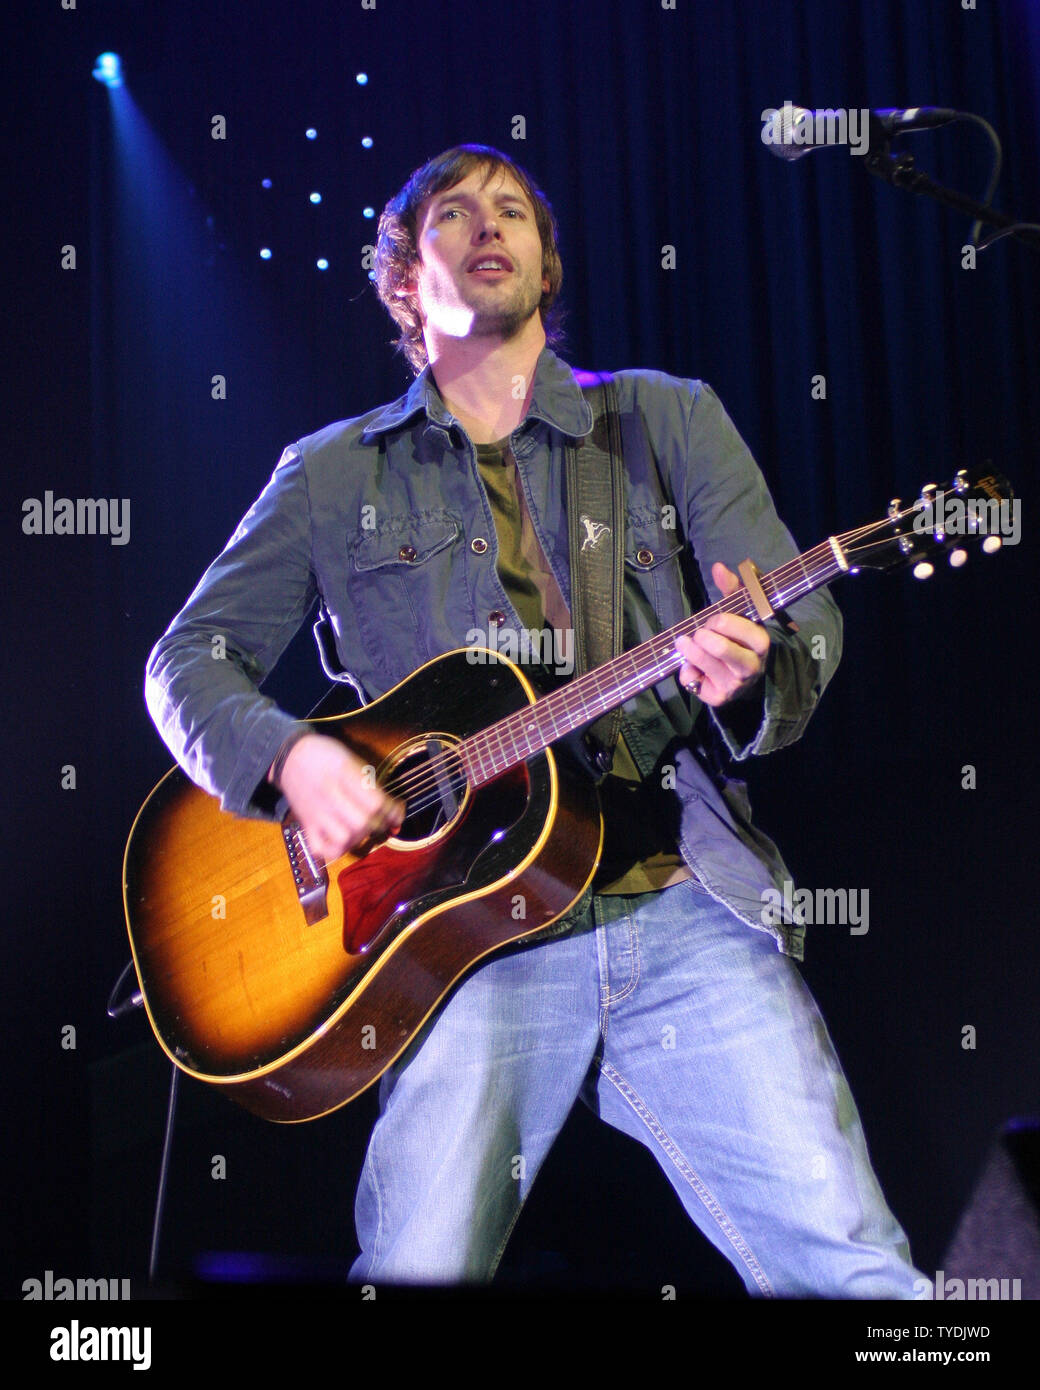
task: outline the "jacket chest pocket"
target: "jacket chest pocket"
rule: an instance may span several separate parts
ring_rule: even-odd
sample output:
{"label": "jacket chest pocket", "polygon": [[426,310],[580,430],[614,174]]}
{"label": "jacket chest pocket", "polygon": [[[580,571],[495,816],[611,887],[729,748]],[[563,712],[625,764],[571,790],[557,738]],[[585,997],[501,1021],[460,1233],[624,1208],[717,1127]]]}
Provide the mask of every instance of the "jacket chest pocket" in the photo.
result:
{"label": "jacket chest pocket", "polygon": [[658,524],[658,515],[652,508],[630,512],[625,545],[625,564],[626,578],[634,578],[662,624],[669,627],[682,617],[681,609],[683,541],[675,529],[665,529]]}
{"label": "jacket chest pocket", "polygon": [[449,635],[456,625],[450,612],[453,580],[463,581],[456,573],[460,564],[454,544],[461,536],[461,523],[448,512],[430,512],[385,517],[375,529],[358,531],[348,544],[350,584],[359,626],[370,645],[371,654],[395,681],[452,644]]}

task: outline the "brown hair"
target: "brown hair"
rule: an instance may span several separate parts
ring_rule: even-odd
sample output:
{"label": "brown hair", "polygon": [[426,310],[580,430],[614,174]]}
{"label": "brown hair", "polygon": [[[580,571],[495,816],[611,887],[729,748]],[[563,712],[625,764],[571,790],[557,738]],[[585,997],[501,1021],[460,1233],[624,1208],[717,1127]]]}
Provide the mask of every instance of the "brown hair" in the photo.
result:
{"label": "brown hair", "polygon": [[556,347],[561,340],[562,310],[556,302],[562,285],[562,267],[558,245],[558,228],[550,203],[529,175],[506,155],[488,146],[469,144],[452,148],[435,157],[413,173],[399,193],[387,203],[380,218],[375,259],[375,284],[381,301],[401,330],[396,347],[404,353],[416,374],[428,363],[420,312],[414,294],[401,293],[420,261],[416,238],[418,211],[426,200],[464,180],[475,169],[485,170],[485,184],[497,171],[505,171],[516,180],[532,204],[542,247],[542,275],[550,287],[542,296],[539,308],[548,343]]}

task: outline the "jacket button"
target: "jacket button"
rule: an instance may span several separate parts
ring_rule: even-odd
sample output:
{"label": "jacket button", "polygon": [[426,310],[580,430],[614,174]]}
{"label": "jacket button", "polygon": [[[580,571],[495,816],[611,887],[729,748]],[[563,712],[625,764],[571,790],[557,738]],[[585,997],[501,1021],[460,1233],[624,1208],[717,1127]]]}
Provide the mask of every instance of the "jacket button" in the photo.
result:
{"label": "jacket button", "polygon": [[481,537],[476,537],[471,542],[471,550],[477,554],[482,554],[486,552],[488,548],[488,544],[487,540]]}
{"label": "jacket button", "polygon": [[636,555],[637,562],[644,566],[648,566],[653,563],[654,555],[652,551],[646,548],[641,548]]}
{"label": "jacket button", "polygon": [[415,561],[417,552],[413,546],[409,545],[402,545],[399,550],[399,559],[404,562],[411,563]]}
{"label": "jacket button", "polygon": [[496,627],[501,626],[505,621],[505,616],[500,610],[493,610],[488,615],[488,623]]}

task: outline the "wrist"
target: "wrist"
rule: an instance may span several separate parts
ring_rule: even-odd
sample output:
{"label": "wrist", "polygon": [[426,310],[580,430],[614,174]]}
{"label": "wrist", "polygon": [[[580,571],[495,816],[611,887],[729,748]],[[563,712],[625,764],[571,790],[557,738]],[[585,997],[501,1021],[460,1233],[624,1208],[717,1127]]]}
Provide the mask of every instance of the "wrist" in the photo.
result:
{"label": "wrist", "polygon": [[280,781],[287,760],[292,750],[300,740],[310,735],[314,731],[307,727],[296,727],[286,738],[280,746],[271,765],[266,780],[281,791]]}

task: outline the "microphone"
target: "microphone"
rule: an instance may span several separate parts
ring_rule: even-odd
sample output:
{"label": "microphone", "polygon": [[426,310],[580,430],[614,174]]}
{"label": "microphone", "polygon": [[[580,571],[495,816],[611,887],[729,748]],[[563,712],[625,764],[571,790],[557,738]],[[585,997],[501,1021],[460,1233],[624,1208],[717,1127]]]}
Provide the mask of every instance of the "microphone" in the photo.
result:
{"label": "microphone", "polygon": [[847,145],[853,154],[864,155],[869,151],[871,127],[890,137],[904,132],[936,128],[958,119],[960,113],[952,109],[935,107],[885,108],[872,111],[866,108],[811,110],[795,106],[788,100],[781,109],[767,108],[761,115],[763,126],[760,139],[775,156],[792,161],[822,146]]}

